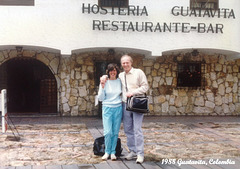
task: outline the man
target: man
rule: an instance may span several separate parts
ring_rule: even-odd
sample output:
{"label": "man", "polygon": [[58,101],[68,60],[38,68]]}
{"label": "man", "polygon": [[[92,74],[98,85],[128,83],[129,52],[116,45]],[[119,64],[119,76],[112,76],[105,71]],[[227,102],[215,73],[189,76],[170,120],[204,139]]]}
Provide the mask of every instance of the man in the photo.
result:
{"label": "man", "polygon": [[[121,64],[124,70],[125,71],[119,74],[119,78],[121,79],[122,85],[122,89],[123,111],[123,123],[124,131],[127,137],[127,145],[130,152],[129,153],[125,158],[127,160],[131,160],[137,156],[136,164],[137,163],[143,163],[144,159],[144,140],[143,136],[142,129],[143,114],[137,112],[129,111],[126,110],[126,103],[127,97],[130,97],[134,95],[137,95],[146,93],[148,89],[148,84],[146,76],[142,70],[140,69],[132,68],[133,60],[130,55],[123,55],[121,58]],[[106,80],[105,78],[101,78],[101,83],[104,84]],[[127,82],[128,93],[126,90],[126,84]],[[126,82],[125,84],[125,74],[126,76]]]}

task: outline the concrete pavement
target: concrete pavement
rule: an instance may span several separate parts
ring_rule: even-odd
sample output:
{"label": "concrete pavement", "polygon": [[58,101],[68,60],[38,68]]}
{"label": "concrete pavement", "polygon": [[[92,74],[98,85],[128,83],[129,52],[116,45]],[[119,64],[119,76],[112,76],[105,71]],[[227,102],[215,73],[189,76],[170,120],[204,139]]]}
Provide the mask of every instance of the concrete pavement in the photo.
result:
{"label": "concrete pavement", "polygon": [[[220,159],[209,156],[209,159],[202,159],[202,161],[190,159],[186,159],[185,161],[180,161],[180,158],[176,159],[172,158],[164,158],[158,157],[159,161],[147,161],[141,165],[135,164],[135,161],[125,161],[124,158],[120,158],[117,162],[112,162],[110,161],[94,164],[54,165],[48,165],[38,166],[34,165],[22,166],[16,166],[10,167],[4,166],[0,167],[0,169],[4,169],[8,168],[15,169],[64,169],[97,168],[154,168],[159,169],[164,168],[193,168],[191,169],[200,168],[220,168],[231,169],[240,168],[240,158],[239,156],[240,152],[240,148],[239,144],[240,140],[238,135],[235,136],[233,132],[236,131],[240,131],[240,117],[238,116],[217,117],[213,116],[161,116],[155,117],[149,116],[145,116],[143,125],[144,129],[145,135],[150,135],[153,129],[156,137],[159,132],[161,136],[162,128],[158,126],[166,123],[168,130],[169,126],[176,125],[182,125],[193,128],[195,132],[196,131],[204,136],[211,136],[211,139],[216,139],[213,141],[218,141],[227,145],[233,146],[238,154],[236,156],[222,159]],[[42,125],[49,124],[86,124],[87,128],[94,138],[102,135],[102,122],[100,118],[94,117],[70,117],[48,116],[16,116],[12,118],[14,124],[19,125],[27,125],[32,124],[36,125],[38,124]],[[160,144],[158,140],[151,139],[150,141],[146,140],[145,147],[156,146],[157,150],[161,145],[169,144],[163,141]],[[228,132],[224,132],[224,127],[232,127],[231,130],[225,130]],[[185,127],[179,131],[182,133],[186,132]],[[193,146],[197,146],[200,144],[195,141]],[[176,129],[167,131],[170,133]],[[178,142],[174,142],[174,146],[176,146]],[[124,137],[123,132],[119,134]],[[207,144],[212,143],[205,140]],[[160,157],[162,152],[160,152],[159,155]],[[177,147],[175,150],[178,151]],[[123,152],[126,153],[126,150]],[[180,151],[177,153],[181,153]]]}

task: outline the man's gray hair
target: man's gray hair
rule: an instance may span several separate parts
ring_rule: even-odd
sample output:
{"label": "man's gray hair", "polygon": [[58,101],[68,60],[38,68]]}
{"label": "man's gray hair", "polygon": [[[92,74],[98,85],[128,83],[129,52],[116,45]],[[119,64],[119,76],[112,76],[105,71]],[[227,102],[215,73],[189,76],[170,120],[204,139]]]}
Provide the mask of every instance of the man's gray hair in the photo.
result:
{"label": "man's gray hair", "polygon": [[130,59],[131,63],[133,63],[133,61],[132,57],[127,54],[123,55],[121,58],[121,62],[122,60],[122,58],[127,57]]}

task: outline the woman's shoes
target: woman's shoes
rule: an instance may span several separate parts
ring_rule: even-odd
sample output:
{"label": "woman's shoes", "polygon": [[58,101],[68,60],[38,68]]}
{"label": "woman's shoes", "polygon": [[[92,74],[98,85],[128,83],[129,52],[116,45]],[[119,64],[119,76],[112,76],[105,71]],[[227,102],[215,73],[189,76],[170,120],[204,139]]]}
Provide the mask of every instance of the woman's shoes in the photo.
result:
{"label": "woman's shoes", "polygon": [[[102,160],[106,160],[105,161],[109,158],[110,155],[106,153],[102,156]],[[112,161],[116,161],[117,159],[118,158],[114,155],[116,154],[111,154],[111,159]]]}
{"label": "woman's shoes", "polygon": [[109,154],[105,153],[102,157],[102,160],[106,160],[105,161],[109,158]]}
{"label": "woman's shoes", "polygon": [[112,161],[116,161],[117,159],[115,155],[116,154],[111,154],[111,159]]}

